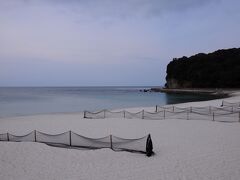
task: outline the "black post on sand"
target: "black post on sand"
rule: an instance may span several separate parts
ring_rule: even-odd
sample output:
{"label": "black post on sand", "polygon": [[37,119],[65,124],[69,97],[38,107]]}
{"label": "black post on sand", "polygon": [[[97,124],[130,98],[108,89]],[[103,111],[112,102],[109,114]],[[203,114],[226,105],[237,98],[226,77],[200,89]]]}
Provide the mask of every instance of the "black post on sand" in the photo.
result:
{"label": "black post on sand", "polygon": [[103,111],[104,115],[104,120],[106,117],[106,110],[104,109]]}
{"label": "black post on sand", "polygon": [[7,141],[9,141],[9,133],[7,131]]}
{"label": "black post on sand", "polygon": [[37,142],[36,131],[35,129],[34,132],[34,141]]}
{"label": "black post on sand", "polygon": [[110,135],[110,148],[113,150],[112,137],[112,135]]}
{"label": "black post on sand", "polygon": [[72,134],[70,133],[72,133],[70,129],[69,134],[69,145],[72,146]]}
{"label": "black post on sand", "polygon": [[150,133],[147,138],[146,145],[146,154],[149,158],[153,153],[153,146],[151,138],[151,137]]}
{"label": "black post on sand", "polygon": [[239,123],[240,121],[240,111],[239,113]]}

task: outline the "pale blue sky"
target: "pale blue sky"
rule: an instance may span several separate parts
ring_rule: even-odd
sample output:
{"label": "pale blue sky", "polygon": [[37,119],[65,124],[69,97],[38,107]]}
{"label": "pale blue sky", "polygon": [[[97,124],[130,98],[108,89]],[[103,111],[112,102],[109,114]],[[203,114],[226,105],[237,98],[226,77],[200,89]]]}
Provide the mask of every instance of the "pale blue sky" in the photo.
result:
{"label": "pale blue sky", "polygon": [[0,86],[88,86],[111,85],[165,85],[166,66],[175,57],[189,56],[201,52],[207,53],[220,49],[236,47],[240,47],[240,0],[234,0],[125,0],[119,1],[115,0],[0,0]]}

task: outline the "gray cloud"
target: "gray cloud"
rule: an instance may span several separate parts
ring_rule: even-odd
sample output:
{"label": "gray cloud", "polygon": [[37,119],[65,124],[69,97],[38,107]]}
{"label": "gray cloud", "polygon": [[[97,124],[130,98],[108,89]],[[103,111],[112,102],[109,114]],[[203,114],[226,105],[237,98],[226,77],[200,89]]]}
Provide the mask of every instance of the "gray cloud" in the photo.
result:
{"label": "gray cloud", "polygon": [[148,17],[158,16],[164,13],[173,12],[179,12],[188,10],[193,8],[197,8],[203,6],[207,4],[222,1],[220,0],[33,0],[20,0],[16,1],[1,1],[0,4],[6,5],[4,6],[8,8],[12,6],[16,7],[21,5],[20,4],[27,6],[36,5],[43,5],[43,4],[47,5],[60,7],[66,11],[70,11],[81,15],[82,14],[91,16],[95,18],[125,18],[133,16]]}
{"label": "gray cloud", "polygon": [[74,11],[80,13],[84,12],[96,17],[126,18],[130,16],[150,17],[162,15],[163,13],[174,12],[179,12],[188,10],[193,8],[197,8],[208,4],[220,1],[221,0],[123,0],[119,1],[115,0],[62,0],[46,0],[46,2],[54,4],[63,5],[70,7]]}
{"label": "gray cloud", "polygon": [[58,3],[72,4],[73,5],[77,8],[78,7],[82,7],[86,8],[91,11],[92,10],[99,15],[105,15],[107,14],[115,16],[141,15],[147,16],[158,15],[166,12],[173,11],[184,11],[193,8],[199,7],[207,4],[212,2],[216,2],[220,0],[185,0],[125,0],[121,1],[111,0],[90,0],[86,1],[78,0],[73,0],[67,1],[61,0],[60,2],[56,0],[50,0],[51,2]]}

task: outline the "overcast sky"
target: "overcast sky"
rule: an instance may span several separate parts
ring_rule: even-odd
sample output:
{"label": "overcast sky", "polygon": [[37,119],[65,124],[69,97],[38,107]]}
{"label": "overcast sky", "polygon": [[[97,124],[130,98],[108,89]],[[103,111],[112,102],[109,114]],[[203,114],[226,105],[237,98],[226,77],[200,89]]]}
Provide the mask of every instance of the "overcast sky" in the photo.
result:
{"label": "overcast sky", "polygon": [[164,85],[167,65],[173,58],[191,55],[202,52],[206,53],[221,49],[236,47],[240,47],[240,0],[234,0],[108,0],[0,0],[0,86],[83,86],[116,85]]}

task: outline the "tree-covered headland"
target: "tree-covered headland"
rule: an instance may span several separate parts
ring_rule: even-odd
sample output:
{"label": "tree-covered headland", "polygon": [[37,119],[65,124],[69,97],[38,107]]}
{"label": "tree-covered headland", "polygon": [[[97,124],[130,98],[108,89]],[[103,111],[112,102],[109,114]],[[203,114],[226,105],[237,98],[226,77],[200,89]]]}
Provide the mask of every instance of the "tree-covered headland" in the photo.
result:
{"label": "tree-covered headland", "polygon": [[175,58],[169,63],[167,67],[166,86],[168,88],[240,88],[240,48],[234,48],[230,49],[218,50],[212,53],[207,54],[201,53],[194,55],[190,57]]}

